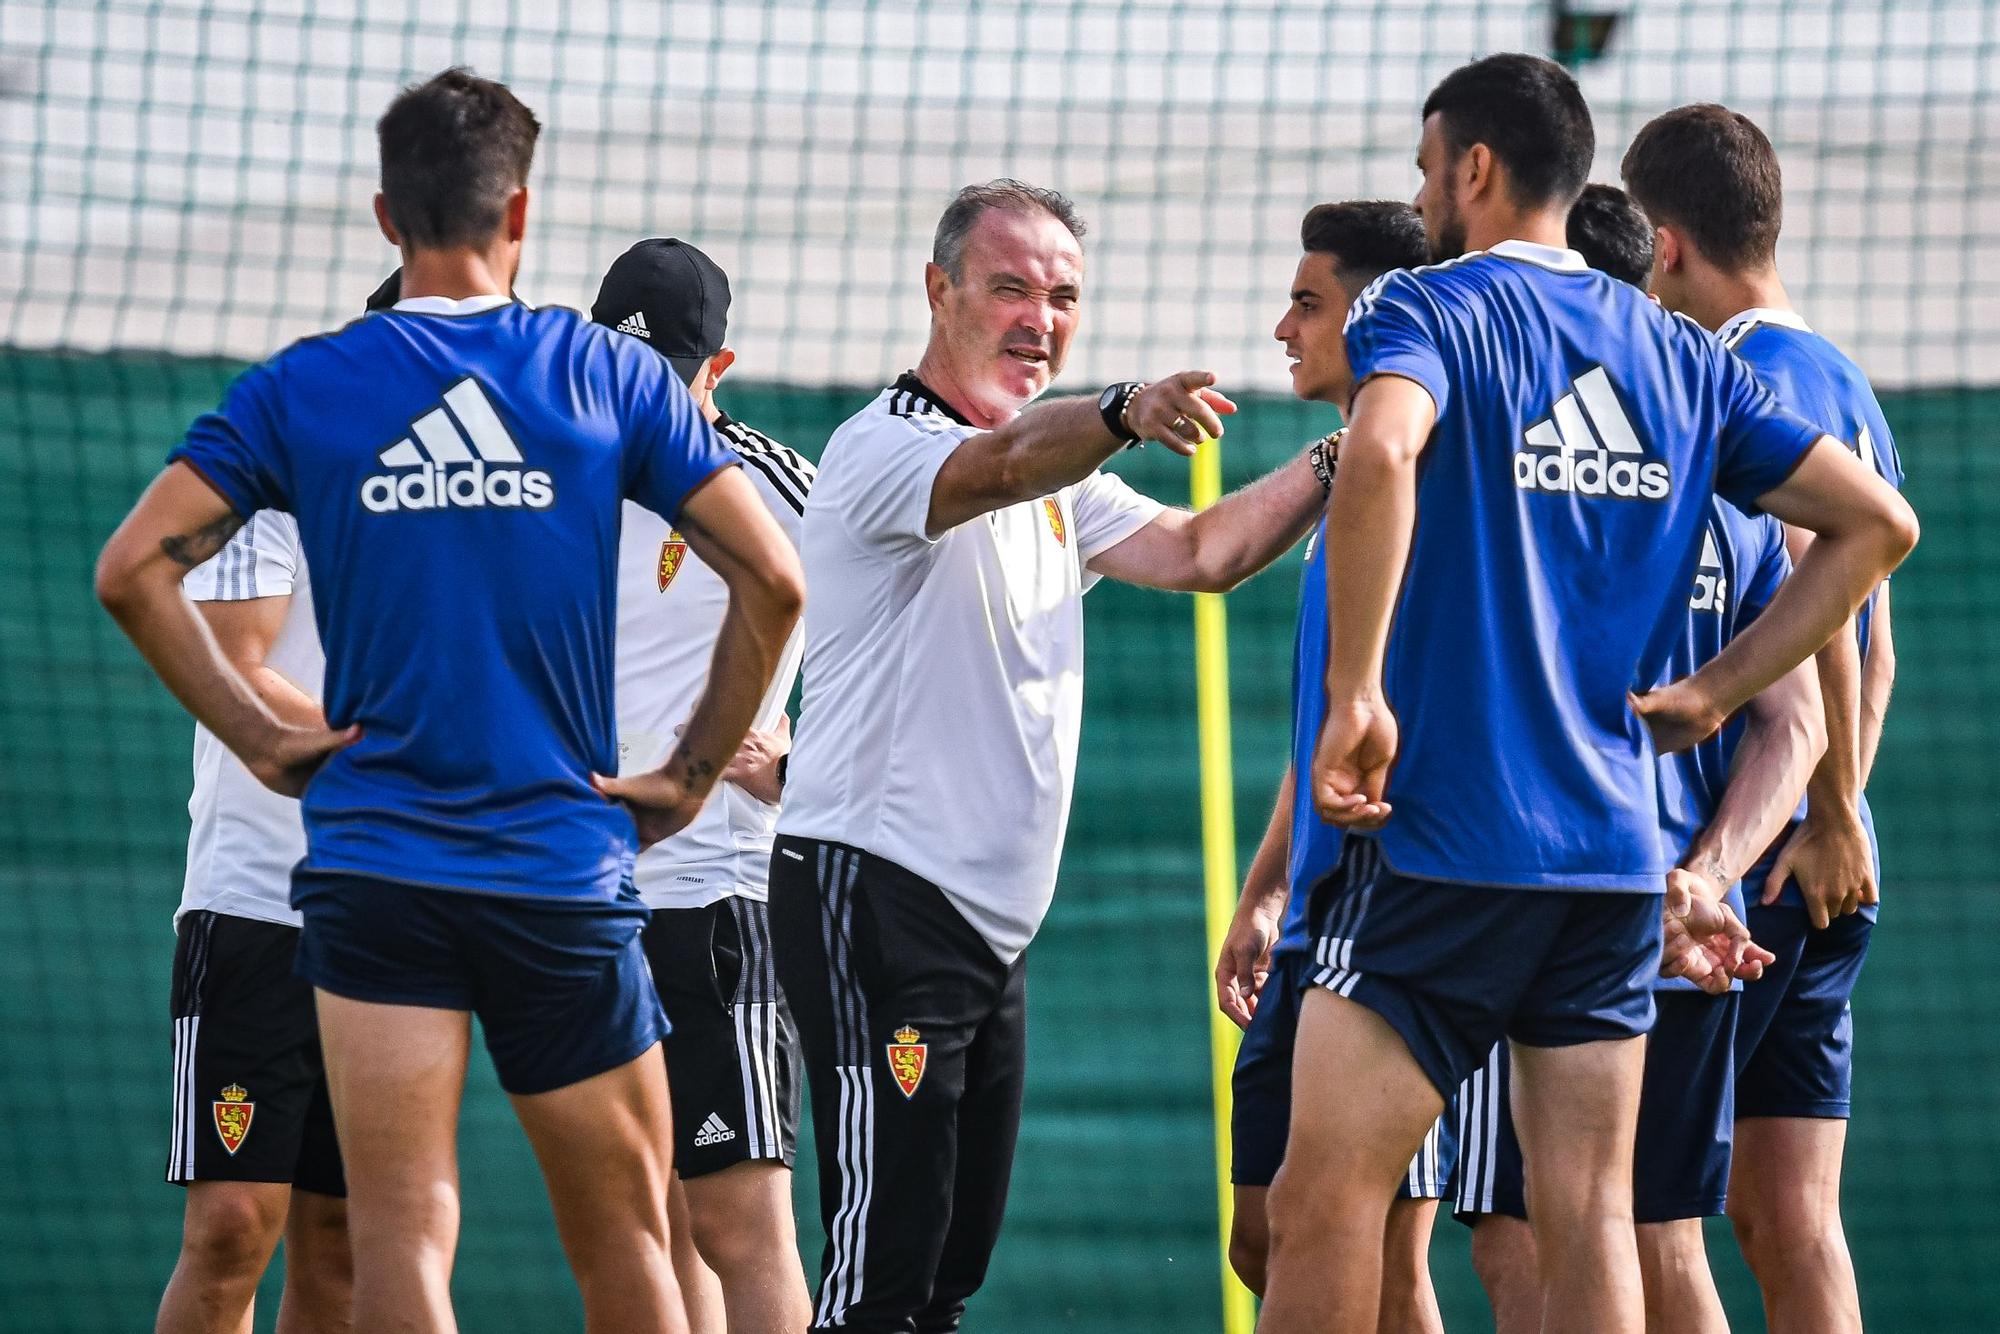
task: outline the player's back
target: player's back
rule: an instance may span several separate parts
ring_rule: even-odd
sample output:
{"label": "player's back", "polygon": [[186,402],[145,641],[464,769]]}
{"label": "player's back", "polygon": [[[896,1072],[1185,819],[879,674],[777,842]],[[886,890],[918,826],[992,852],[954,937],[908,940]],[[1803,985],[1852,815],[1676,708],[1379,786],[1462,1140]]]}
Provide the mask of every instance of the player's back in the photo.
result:
{"label": "player's back", "polygon": [[1781,482],[1816,437],[1804,423],[1785,417],[1713,337],[1564,251],[1512,240],[1453,262],[1386,276],[1358,300],[1347,333],[1357,377],[1398,373],[1425,385],[1440,408],[1418,480],[1419,517],[1384,671],[1391,704],[1410,719],[1387,794],[1396,812],[1381,836],[1391,864],[1406,875],[1517,887],[1657,891],[1668,860],[1660,843],[1653,751],[1626,695],[1657,680],[1674,630],[1667,608],[1688,587],[1712,493],[1719,488],[1743,505]]}
{"label": "player's back", "polygon": [[[294,512],[317,584],[316,610],[327,655],[325,709],[334,725],[361,724],[362,740],[331,758],[304,795],[309,869],[357,872],[446,887],[553,896],[609,897],[630,867],[630,819],[589,787],[590,772],[615,772],[613,685],[614,576],[623,496],[671,509],[723,459],[684,389],[660,371],[657,357],[570,312],[488,300],[456,303],[423,299],[298,344],[239,379],[222,411],[197,422],[182,453],[240,507],[258,498]],[[236,477],[215,441],[233,434],[256,462]]]}

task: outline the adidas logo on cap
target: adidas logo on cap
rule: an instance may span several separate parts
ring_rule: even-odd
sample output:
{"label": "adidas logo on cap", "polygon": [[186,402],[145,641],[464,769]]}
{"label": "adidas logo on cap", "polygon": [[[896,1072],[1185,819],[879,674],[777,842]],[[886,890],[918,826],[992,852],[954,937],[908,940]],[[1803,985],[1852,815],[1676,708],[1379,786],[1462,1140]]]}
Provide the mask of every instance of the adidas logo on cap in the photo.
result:
{"label": "adidas logo on cap", "polygon": [[412,434],[380,451],[379,462],[390,469],[411,470],[370,475],[361,484],[359,497],[365,509],[375,513],[455,508],[502,507],[548,508],[555,502],[553,480],[547,471],[495,465],[521,465],[525,458],[476,381],[467,376],[445,392],[442,403],[412,422]]}
{"label": "adidas logo on cap", "polygon": [[711,1112],[699,1129],[693,1141],[696,1147],[706,1147],[736,1139],[736,1134],[720,1118],[718,1114]]}
{"label": "adidas logo on cap", "polygon": [[615,326],[617,331],[637,336],[650,341],[650,332],[642,311],[631,314]]}

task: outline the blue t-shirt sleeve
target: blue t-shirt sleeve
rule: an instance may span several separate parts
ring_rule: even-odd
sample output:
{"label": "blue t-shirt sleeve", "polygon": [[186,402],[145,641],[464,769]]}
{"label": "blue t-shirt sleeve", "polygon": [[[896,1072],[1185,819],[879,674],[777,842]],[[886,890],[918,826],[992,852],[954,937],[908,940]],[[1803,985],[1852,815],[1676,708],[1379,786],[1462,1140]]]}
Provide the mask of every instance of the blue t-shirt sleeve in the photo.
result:
{"label": "blue t-shirt sleeve", "polygon": [[646,352],[630,394],[622,396],[628,412],[624,466],[625,496],[673,523],[688,495],[715,473],[739,462],[737,455],[725,445],[698,408],[687,389],[658,356]]}
{"label": "blue t-shirt sleeve", "polygon": [[1446,409],[1450,388],[1440,346],[1434,309],[1417,278],[1406,270],[1384,274],[1364,290],[1351,309],[1343,332],[1356,386],[1377,374],[1395,374],[1415,381],[1430,394],[1440,417]]}
{"label": "blue t-shirt sleeve", "polygon": [[1721,404],[1715,490],[1739,510],[1755,515],[1757,498],[1783,484],[1824,432],[1780,404],[1744,361],[1708,337]]}
{"label": "blue t-shirt sleeve", "polygon": [[1756,521],[1762,540],[1745,553],[1744,567],[1737,572],[1739,590],[1737,632],[1755,620],[1770,604],[1782,584],[1792,571],[1792,564],[1785,545],[1783,525],[1766,516]]}
{"label": "blue t-shirt sleeve", "polygon": [[181,460],[191,465],[228,501],[235,513],[247,520],[260,509],[290,510],[289,494],[282,480],[287,472],[282,451],[281,413],[275,371],[268,362],[244,372],[230,387],[220,407],[197,418],[179,445],[168,454],[168,464]]}

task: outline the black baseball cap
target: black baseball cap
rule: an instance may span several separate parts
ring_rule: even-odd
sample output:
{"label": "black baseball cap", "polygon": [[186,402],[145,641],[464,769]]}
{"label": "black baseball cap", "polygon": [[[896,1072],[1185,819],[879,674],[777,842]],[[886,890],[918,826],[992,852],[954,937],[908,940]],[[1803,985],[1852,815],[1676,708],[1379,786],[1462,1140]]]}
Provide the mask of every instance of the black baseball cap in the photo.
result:
{"label": "black baseball cap", "polygon": [[638,242],[615,261],[604,276],[590,316],[596,322],[643,339],[670,363],[685,383],[691,383],[703,362],[724,347],[730,291],[726,273],[699,248],[675,238],[652,238]]}
{"label": "black baseball cap", "polygon": [[399,265],[366,299],[365,310],[371,312],[390,309],[400,300],[402,270]]}

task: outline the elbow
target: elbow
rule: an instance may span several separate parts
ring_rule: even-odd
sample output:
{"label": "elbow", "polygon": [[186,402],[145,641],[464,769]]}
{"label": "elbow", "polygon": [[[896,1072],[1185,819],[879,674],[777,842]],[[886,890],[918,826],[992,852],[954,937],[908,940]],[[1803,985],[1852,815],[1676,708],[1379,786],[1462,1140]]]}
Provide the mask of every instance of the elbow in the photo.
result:
{"label": "elbow", "polygon": [[802,614],[806,593],[804,576],[796,555],[788,551],[784,560],[776,562],[760,581],[760,599],[768,616],[774,621],[781,622],[787,634]]}
{"label": "elbow", "polygon": [[1882,572],[1884,576],[1897,567],[1914,549],[1920,539],[1920,525],[1913,509],[1903,497],[1892,493],[1893,503],[1885,504],[1877,523],[1879,549],[1885,564]]}
{"label": "elbow", "polygon": [[1248,579],[1253,571],[1246,563],[1239,560],[1203,560],[1198,554],[1194,562],[1189,591],[1200,593],[1225,594],[1233,591]]}
{"label": "elbow", "polygon": [[122,553],[121,546],[115,539],[103,549],[95,568],[93,590],[97,601],[116,620],[123,621],[139,601],[139,581],[134,563]]}

